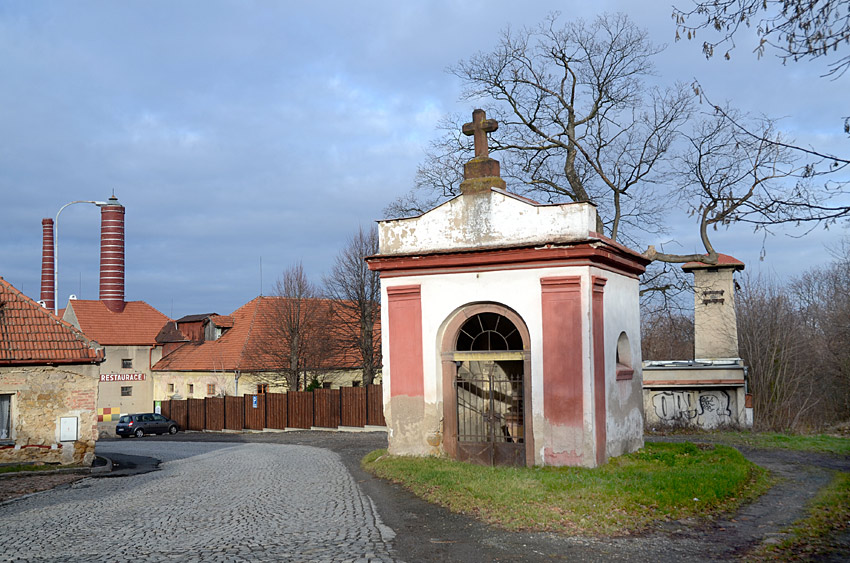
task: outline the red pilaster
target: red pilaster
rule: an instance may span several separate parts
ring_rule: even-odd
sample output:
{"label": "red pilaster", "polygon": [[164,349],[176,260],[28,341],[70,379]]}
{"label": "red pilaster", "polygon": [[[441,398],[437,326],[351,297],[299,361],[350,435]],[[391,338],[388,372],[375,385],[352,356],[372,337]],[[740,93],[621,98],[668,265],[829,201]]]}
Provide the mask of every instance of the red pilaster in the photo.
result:
{"label": "red pilaster", "polygon": [[[543,385],[544,415],[550,426],[550,430],[558,433],[558,429],[569,429],[575,438],[583,433],[583,363],[581,299],[581,278],[577,276],[541,278],[543,348]],[[555,465],[574,465],[580,463],[583,453],[580,446],[574,451],[565,451],[550,447],[544,448],[545,463]]]}
{"label": "red pilaster", "polygon": [[125,209],[118,201],[116,196],[110,197],[106,206],[101,207],[101,243],[100,266],[100,299],[111,311],[120,312],[124,310],[124,286],[125,280],[124,267],[124,219]]}
{"label": "red pilaster", "polygon": [[55,279],[54,238],[54,223],[53,219],[47,218],[42,219],[43,235],[42,265],[41,274],[41,289],[40,300],[44,302],[47,309],[53,311],[55,307]]}
{"label": "red pilaster", "polygon": [[415,397],[424,396],[422,332],[421,291],[419,285],[387,287],[390,360],[390,396],[404,395]]}
{"label": "red pilaster", "polygon": [[603,303],[604,289],[607,280],[593,275],[592,280],[592,329],[594,376],[594,401],[596,440],[596,465],[603,465],[606,461],[607,427],[606,429],[607,417],[606,407],[605,366],[604,311]]}

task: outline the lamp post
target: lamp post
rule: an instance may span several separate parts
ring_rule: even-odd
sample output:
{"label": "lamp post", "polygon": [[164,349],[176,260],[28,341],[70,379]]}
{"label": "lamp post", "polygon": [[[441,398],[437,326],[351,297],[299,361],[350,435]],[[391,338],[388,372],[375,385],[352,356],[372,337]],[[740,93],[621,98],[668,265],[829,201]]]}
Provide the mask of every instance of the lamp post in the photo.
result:
{"label": "lamp post", "polygon": [[68,203],[62,206],[57,213],[54,223],[54,315],[58,315],[58,294],[59,290],[58,283],[58,233],[59,217],[62,211],[67,207],[74,204],[87,203],[102,207],[108,204],[107,202],[90,200],[77,200]]}

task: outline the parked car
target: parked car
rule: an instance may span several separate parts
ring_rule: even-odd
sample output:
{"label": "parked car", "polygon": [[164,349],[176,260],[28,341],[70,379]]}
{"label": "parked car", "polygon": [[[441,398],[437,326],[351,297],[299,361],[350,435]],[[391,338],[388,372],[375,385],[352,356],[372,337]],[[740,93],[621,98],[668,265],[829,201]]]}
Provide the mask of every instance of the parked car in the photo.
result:
{"label": "parked car", "polygon": [[122,415],[120,418],[116,427],[116,434],[122,438],[126,438],[132,435],[140,438],[147,434],[176,434],[179,429],[178,423],[162,415],[154,413],[143,413],[139,414]]}

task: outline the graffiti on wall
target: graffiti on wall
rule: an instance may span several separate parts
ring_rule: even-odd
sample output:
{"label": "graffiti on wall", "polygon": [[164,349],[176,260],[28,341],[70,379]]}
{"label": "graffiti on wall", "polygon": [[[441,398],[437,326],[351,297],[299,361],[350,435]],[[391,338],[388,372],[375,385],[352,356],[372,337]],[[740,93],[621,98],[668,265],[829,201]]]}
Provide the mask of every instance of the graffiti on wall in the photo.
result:
{"label": "graffiti on wall", "polygon": [[708,428],[713,428],[721,425],[738,423],[733,417],[732,400],[728,392],[724,390],[685,390],[681,391],[662,391],[652,392],[650,396],[651,407],[660,422],[693,425]]}

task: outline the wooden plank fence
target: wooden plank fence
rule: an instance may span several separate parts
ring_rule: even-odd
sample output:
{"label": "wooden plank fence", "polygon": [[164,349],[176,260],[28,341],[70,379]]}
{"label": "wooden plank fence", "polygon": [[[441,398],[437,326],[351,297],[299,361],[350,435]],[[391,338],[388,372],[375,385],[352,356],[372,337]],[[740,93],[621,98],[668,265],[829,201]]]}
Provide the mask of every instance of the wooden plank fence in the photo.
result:
{"label": "wooden plank fence", "polygon": [[251,430],[297,428],[308,429],[312,427],[335,428],[340,426],[361,427],[368,425],[384,426],[382,385],[368,385],[364,387],[346,387],[338,389],[317,389],[311,392],[268,393],[237,397],[210,397],[203,399],[161,401],[161,411],[163,415],[176,421],[182,429],[197,430]]}

